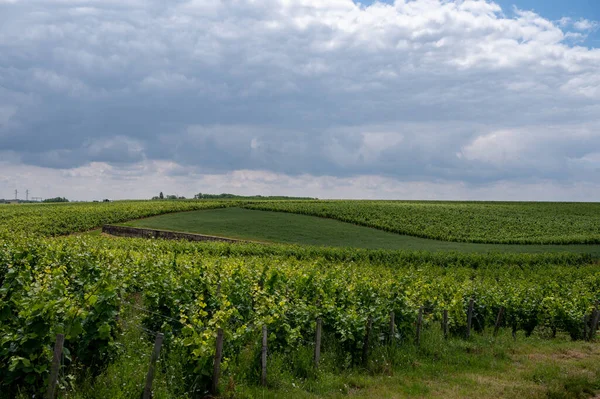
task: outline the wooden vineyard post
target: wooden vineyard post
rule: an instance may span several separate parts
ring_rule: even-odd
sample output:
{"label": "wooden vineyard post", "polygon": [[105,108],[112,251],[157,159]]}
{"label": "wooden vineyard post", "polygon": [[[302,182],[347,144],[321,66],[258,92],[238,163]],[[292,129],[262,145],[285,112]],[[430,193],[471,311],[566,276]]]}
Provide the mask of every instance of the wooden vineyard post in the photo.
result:
{"label": "wooden vineyard post", "polygon": [[263,324],[262,331],[262,343],[261,366],[261,385],[266,387],[267,383],[267,340],[268,336],[267,335],[267,326]]}
{"label": "wooden vineyard post", "polygon": [[592,334],[594,321],[596,312],[596,309],[593,309],[590,315],[589,315],[585,317],[584,316],[585,328],[584,340],[589,341],[591,341]]}
{"label": "wooden vineyard post", "polygon": [[444,309],[444,313],[442,316],[442,330],[444,333],[444,339],[448,339],[448,309]]}
{"label": "wooden vineyard post", "polygon": [[498,312],[497,317],[495,323],[493,336],[497,336],[502,320],[504,314],[505,308],[503,307],[501,307]]}
{"label": "wooden vineyard post", "polygon": [[372,326],[372,318],[369,314],[367,322],[366,331],[363,344],[362,360],[364,368],[365,367],[367,367],[368,363],[368,357],[369,345],[370,337]]}
{"label": "wooden vineyard post", "polygon": [[395,327],[395,312],[393,311],[391,312],[390,313],[390,343],[394,343],[395,341],[395,336],[396,332]]}
{"label": "wooden vineyard post", "polygon": [[467,315],[467,325],[466,338],[470,338],[471,334],[472,319],[473,313],[474,304],[474,300],[472,297],[469,302],[468,310]]}
{"label": "wooden vineyard post", "polygon": [[598,302],[597,302],[593,313],[591,327],[589,335],[589,341],[590,341],[594,340],[598,327],[600,320],[600,301]]}
{"label": "wooden vineyard post", "polygon": [[56,389],[58,374],[60,366],[60,361],[64,343],[64,334],[57,334],[55,343],[52,363],[51,367],[51,371],[47,393],[47,399],[54,399],[56,394]]}
{"label": "wooden vineyard post", "polygon": [[443,314],[443,320],[442,324],[444,339],[447,339],[448,337],[448,310],[446,309],[444,309]]}
{"label": "wooden vineyard post", "polygon": [[321,341],[322,323],[322,319],[319,317],[316,322],[315,342],[314,363],[315,369],[317,369],[319,364],[320,358]]}
{"label": "wooden vineyard post", "polygon": [[213,370],[213,374],[211,388],[211,394],[215,395],[217,394],[220,375],[220,368],[222,357],[224,333],[222,328],[217,329],[216,348],[214,359]]}
{"label": "wooden vineyard post", "polygon": [[419,346],[420,345],[421,333],[423,317],[423,307],[420,307],[419,309],[417,322],[416,329],[416,337],[415,341],[417,346]]}
{"label": "wooden vineyard post", "polygon": [[156,336],[154,348],[146,378],[145,385],[143,393],[143,399],[150,399],[152,396],[152,386],[154,375],[156,361],[158,360],[164,336],[162,333],[158,333]]}

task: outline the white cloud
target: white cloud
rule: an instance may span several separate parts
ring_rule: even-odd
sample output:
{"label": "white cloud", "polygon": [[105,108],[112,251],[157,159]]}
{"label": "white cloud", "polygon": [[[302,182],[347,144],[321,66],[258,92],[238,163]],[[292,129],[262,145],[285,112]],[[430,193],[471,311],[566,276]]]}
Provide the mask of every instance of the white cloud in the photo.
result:
{"label": "white cloud", "polygon": [[[443,180],[449,184],[487,185],[524,176],[551,181],[557,185],[573,179],[598,184],[592,160],[600,143],[600,49],[574,45],[599,26],[593,20],[565,18],[554,22],[530,11],[514,9],[514,17],[507,17],[499,5],[490,1],[402,0],[363,6],[348,0],[295,0],[235,1],[199,0],[158,1],[42,0],[14,1],[0,3],[0,148],[26,164],[72,170],[103,162],[115,170],[144,162],[170,162],[178,166],[166,174],[197,176],[197,170],[217,176],[252,170],[291,176],[328,176],[332,184],[347,184],[355,176],[373,176],[419,182]],[[142,167],[138,173],[155,173]]]}
{"label": "white cloud", "polygon": [[572,23],[573,22],[571,18],[569,17],[563,17],[556,21],[558,25],[562,28],[566,28],[570,26]]}
{"label": "white cloud", "polygon": [[599,25],[600,26],[598,22],[585,19],[581,19],[573,23],[573,27],[578,30],[581,31],[588,31],[598,29]]}
{"label": "white cloud", "polygon": [[562,91],[568,94],[575,94],[581,96],[598,99],[600,96],[600,74],[591,73],[587,74],[583,74],[572,78],[567,81],[561,88]]}
{"label": "white cloud", "polygon": [[508,166],[523,162],[523,154],[530,146],[532,138],[528,137],[521,132],[513,130],[505,130],[503,131],[498,131],[477,137],[473,142],[464,147],[458,156],[470,160],[480,161],[498,166]]}

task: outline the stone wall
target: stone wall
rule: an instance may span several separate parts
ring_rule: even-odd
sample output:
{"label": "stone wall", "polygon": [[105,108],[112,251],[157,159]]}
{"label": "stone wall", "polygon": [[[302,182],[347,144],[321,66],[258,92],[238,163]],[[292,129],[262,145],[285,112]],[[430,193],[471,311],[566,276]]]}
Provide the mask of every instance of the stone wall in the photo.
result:
{"label": "stone wall", "polygon": [[197,234],[176,232],[143,228],[138,228],[125,226],[107,225],[102,226],[102,232],[108,234],[122,237],[145,238],[154,238],[174,240],[203,241],[229,242],[232,243],[245,241],[219,237]]}

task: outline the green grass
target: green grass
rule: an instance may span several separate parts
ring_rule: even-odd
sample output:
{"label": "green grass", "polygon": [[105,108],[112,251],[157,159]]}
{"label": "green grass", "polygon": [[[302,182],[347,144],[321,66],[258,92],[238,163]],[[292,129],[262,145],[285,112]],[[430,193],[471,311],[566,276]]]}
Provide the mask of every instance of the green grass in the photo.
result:
{"label": "green grass", "polygon": [[[288,354],[275,353],[271,355],[268,362],[267,389],[257,385],[257,363],[240,361],[240,357],[235,358],[231,374],[227,375],[220,387],[224,397],[247,398],[345,398],[484,398],[589,398],[600,388],[600,352],[597,345],[580,342],[570,342],[561,337],[551,340],[535,336],[529,338],[519,335],[515,343],[507,329],[494,339],[488,332],[481,335],[477,334],[467,341],[456,337],[444,340],[439,328],[432,327],[424,332],[421,347],[416,347],[410,340],[394,347],[385,345],[373,347],[367,367],[347,365],[335,346],[324,345],[319,371],[312,369],[313,349],[309,346]],[[234,379],[234,372],[247,377]],[[250,351],[255,359],[260,352]]]}
{"label": "green grass", "polygon": [[563,252],[589,253],[600,257],[600,245],[532,245],[464,243],[435,240],[408,236],[324,218],[280,212],[259,211],[237,208],[216,209],[168,214],[127,222],[122,225],[204,234],[266,242],[322,246],[376,249],[473,252],[504,252],[527,253]]}
{"label": "green grass", "polygon": [[94,230],[85,231],[87,232],[77,233],[77,234],[85,236],[100,236],[102,233],[102,229],[92,229]]}
{"label": "green grass", "polygon": [[325,217],[383,230],[417,237],[457,242],[469,242],[503,244],[600,244],[600,203],[507,202],[413,201],[328,200],[323,201],[274,201],[252,202],[243,205],[244,208],[271,211],[278,211]]}
{"label": "green grass", "polygon": [[[255,343],[230,359],[228,367],[223,371],[219,385],[220,397],[244,399],[257,398],[441,398],[521,398],[525,399],[546,398],[567,399],[590,398],[600,389],[600,349],[599,345],[583,342],[571,342],[560,336],[552,340],[536,335],[526,338],[520,334],[514,342],[509,330],[501,330],[499,337],[492,337],[489,332],[474,335],[470,340],[454,337],[444,341],[439,326],[432,326],[424,331],[421,346],[417,347],[410,341],[394,345],[374,345],[367,366],[349,365],[343,358],[343,351],[325,337],[319,371],[312,367],[313,348],[306,346],[290,353],[269,353],[267,367],[267,388],[259,386],[260,364],[260,336],[256,337]],[[63,386],[59,394],[62,399],[136,398],[141,394],[152,347],[152,339],[137,327],[141,321],[140,314],[126,313],[121,321],[123,329],[116,342],[119,354],[115,361],[96,378],[83,377],[74,391]],[[164,348],[157,366],[153,386],[154,398],[191,398],[182,389],[183,381],[177,355]]]}

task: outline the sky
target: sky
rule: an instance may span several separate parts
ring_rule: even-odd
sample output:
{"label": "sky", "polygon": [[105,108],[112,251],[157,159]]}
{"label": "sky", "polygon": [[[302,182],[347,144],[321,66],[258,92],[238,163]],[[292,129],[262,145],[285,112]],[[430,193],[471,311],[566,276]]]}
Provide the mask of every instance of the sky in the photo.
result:
{"label": "sky", "polygon": [[191,197],[197,192],[305,196],[336,198],[596,201],[600,200],[600,3],[596,0],[546,1],[538,0],[403,0],[361,3],[343,0],[0,0],[0,198],[13,198],[17,188],[20,198],[62,196],[75,200],[149,198],[161,192]]}

